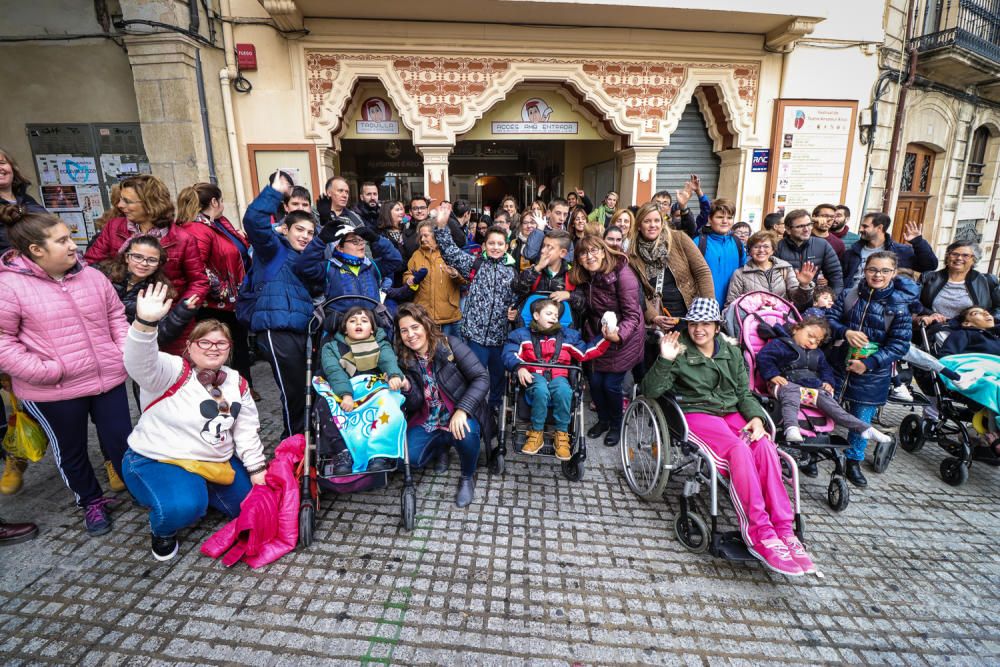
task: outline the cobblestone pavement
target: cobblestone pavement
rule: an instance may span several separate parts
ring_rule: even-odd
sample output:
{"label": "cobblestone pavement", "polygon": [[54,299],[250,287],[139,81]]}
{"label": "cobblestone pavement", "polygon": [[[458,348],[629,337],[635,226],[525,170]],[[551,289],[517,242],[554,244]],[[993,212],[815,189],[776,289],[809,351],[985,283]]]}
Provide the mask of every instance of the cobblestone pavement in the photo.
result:
{"label": "cobblestone pavement", "polygon": [[[726,663],[997,664],[1000,568],[996,547],[1000,530],[1000,471],[977,465],[966,485],[954,490],[937,477],[942,451],[930,444],[915,456],[901,451],[885,475],[870,474],[870,489],[854,493],[848,510],[836,515],[825,504],[825,477],[804,481],[803,500],[811,549],[825,576],[789,580],[754,565],[736,565],[685,551],[673,536],[671,522],[678,490],[672,484],[662,502],[642,502],[628,490],[614,452],[598,445],[590,450],[585,481],[570,484],[551,461],[511,457],[503,479],[480,472],[476,503],[462,511],[452,505],[458,473],[418,475],[418,523],[412,534],[399,528],[399,479],[384,490],[324,500],[315,544],[256,572],[241,564],[229,570],[198,553],[197,545],[223,522],[217,514],[182,536],[181,556],[164,566],[151,559],[145,515],[132,505],[116,514],[113,534],[89,539],[50,458],[30,468],[21,494],[0,500],[0,513],[10,520],[33,519],[42,527],[37,540],[0,550],[0,660],[5,664],[359,664],[722,664]],[[267,414],[275,411],[274,388],[263,365],[255,367]],[[273,418],[264,418],[264,432],[272,444],[279,430]],[[903,411],[893,410],[885,420],[897,424]]]}

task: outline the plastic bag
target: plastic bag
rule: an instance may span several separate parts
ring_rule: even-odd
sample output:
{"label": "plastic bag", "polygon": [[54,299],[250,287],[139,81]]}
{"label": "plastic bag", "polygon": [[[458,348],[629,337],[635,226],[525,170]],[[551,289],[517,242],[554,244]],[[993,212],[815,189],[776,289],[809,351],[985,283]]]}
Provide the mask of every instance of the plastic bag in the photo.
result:
{"label": "plastic bag", "polygon": [[3,447],[11,456],[28,459],[33,462],[41,460],[45,455],[48,443],[47,436],[35,420],[25,412],[20,409],[20,403],[12,396],[13,413],[8,420],[8,428],[3,440]]}

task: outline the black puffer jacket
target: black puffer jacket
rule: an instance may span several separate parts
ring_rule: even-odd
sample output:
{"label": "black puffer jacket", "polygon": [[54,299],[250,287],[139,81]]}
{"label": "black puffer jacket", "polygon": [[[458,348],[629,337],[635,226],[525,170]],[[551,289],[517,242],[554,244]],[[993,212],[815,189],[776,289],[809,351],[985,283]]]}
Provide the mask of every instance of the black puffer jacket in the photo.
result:
{"label": "black puffer jacket", "polygon": [[[1000,283],[996,276],[980,273],[974,270],[970,270],[965,279],[966,288],[971,298],[973,304],[986,309],[996,318],[1000,319]],[[921,291],[919,300],[923,308],[922,314],[928,314],[932,312],[932,304],[934,300],[948,282],[948,269],[942,269],[923,273],[920,278]]]}
{"label": "black puffer jacket", "polygon": [[[197,308],[190,309],[183,303],[175,303],[169,313],[158,324],[157,342],[159,347],[169,344],[182,334],[197,312]],[[126,317],[129,323],[133,322],[136,316],[136,305],[139,292],[153,285],[151,278],[141,281],[129,288],[127,279],[111,283],[124,306]]]}
{"label": "black puffer jacket", "polygon": [[[482,441],[489,444],[496,429],[486,400],[489,390],[489,376],[487,371],[467,345],[458,338],[447,336],[448,344],[439,346],[434,355],[432,367],[439,389],[455,406],[475,418],[480,424]],[[416,361],[409,355],[405,358],[401,355],[399,359],[401,368],[411,387],[405,394],[403,409],[408,418],[420,414],[425,408],[423,377]]]}

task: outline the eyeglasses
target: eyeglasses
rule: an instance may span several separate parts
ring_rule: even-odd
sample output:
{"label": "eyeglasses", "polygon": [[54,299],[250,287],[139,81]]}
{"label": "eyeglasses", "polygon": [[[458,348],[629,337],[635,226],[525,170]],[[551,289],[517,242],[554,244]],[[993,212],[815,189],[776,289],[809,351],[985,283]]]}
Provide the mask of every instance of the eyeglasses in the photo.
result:
{"label": "eyeglasses", "polygon": [[150,257],[137,253],[129,253],[126,259],[149,266],[157,266],[160,262],[160,257]]}
{"label": "eyeglasses", "polygon": [[793,225],[789,228],[795,230],[800,230],[807,229],[812,227],[812,223],[808,223],[806,224],[797,225]]}
{"label": "eyeglasses", "polygon": [[750,249],[750,252],[753,253],[759,251],[766,251],[770,252],[773,251],[773,247],[769,244],[757,244]]}
{"label": "eyeglasses", "polygon": [[428,210],[428,206],[411,206],[411,212],[425,211]]}
{"label": "eyeglasses", "polygon": [[875,275],[879,275],[888,276],[894,273],[897,270],[893,268],[876,268],[873,267],[869,268],[865,268],[864,270],[866,274],[874,276]]}
{"label": "eyeglasses", "polygon": [[219,341],[212,341],[205,339],[200,339],[193,342],[199,349],[207,351],[214,349],[221,351],[226,351],[230,349],[231,343],[225,340]]}
{"label": "eyeglasses", "polygon": [[364,246],[365,241],[359,237],[350,237],[342,239],[342,244],[347,245]]}
{"label": "eyeglasses", "polygon": [[957,259],[961,259],[966,260],[974,258],[975,254],[951,252],[950,256]]}
{"label": "eyeglasses", "polygon": [[581,257],[596,257],[600,256],[604,251],[600,248],[596,247],[579,253]]}

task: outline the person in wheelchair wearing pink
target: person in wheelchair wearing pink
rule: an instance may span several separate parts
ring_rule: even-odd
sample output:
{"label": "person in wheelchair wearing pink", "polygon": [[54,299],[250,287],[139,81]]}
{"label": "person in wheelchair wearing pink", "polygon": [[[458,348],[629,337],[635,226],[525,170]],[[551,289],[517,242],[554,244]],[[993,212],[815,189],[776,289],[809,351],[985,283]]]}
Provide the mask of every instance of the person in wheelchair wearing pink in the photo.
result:
{"label": "person in wheelchair wearing pink", "polygon": [[776,448],[765,428],[766,413],[750,392],[747,372],[740,349],[720,335],[721,317],[718,302],[711,298],[695,298],[685,316],[686,330],[668,333],[661,337],[659,355],[641,384],[642,395],[655,399],[670,391],[678,398],[684,411],[691,440],[712,458],[720,471],[729,476],[731,498],[735,507],[741,534],[751,554],[773,571],[790,576],[798,576],[816,571],[813,562],[794,532],[794,513],[783,483],[781,467]]}

